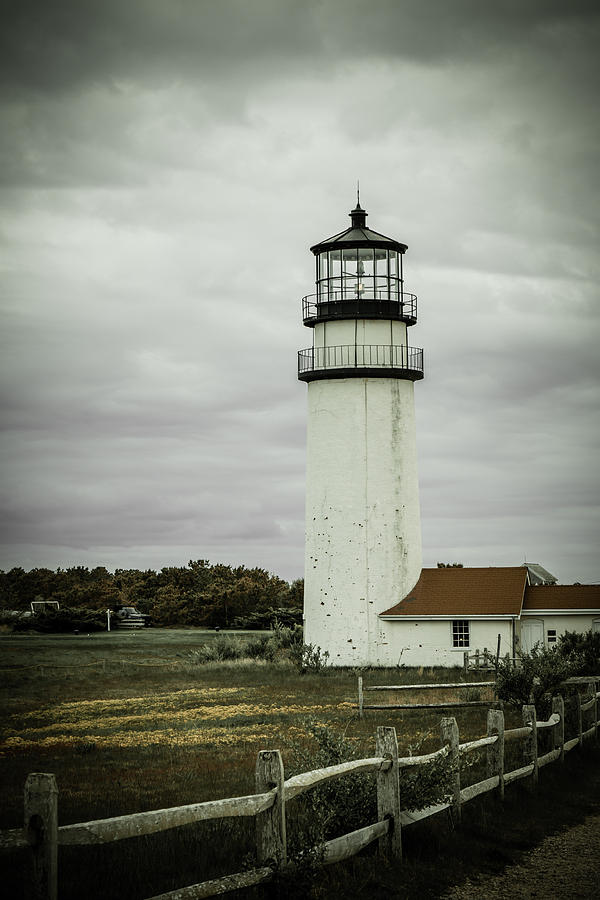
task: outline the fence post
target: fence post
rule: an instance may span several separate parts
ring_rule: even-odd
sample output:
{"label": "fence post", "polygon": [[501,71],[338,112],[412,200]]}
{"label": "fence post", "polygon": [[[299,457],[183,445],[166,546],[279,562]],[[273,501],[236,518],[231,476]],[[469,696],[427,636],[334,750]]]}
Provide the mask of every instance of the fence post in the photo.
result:
{"label": "fence post", "polygon": [[597,705],[596,690],[596,684],[595,680],[590,680],[587,686],[590,693],[594,701],[593,706],[591,707],[594,718],[593,723],[595,731],[594,732],[594,737],[596,741],[598,738],[597,711],[598,703]]}
{"label": "fence post", "polygon": [[579,746],[581,747],[583,743],[583,722],[582,699],[582,695],[580,686],[578,685],[576,690],[577,700],[577,710],[578,730]]}
{"label": "fence post", "polygon": [[564,735],[565,731],[564,726],[564,698],[560,695],[552,697],[552,714],[556,713],[560,716],[560,720],[554,727],[554,749],[560,749],[560,763],[564,762]]}
{"label": "fence post", "polygon": [[388,769],[380,769],[377,775],[377,794],[378,816],[379,821],[386,819],[390,820],[390,831],[379,840],[379,853],[402,860],[402,848],[400,810],[400,797],[397,737],[395,727],[378,726],[376,734],[376,752],[377,756],[385,757],[392,762]]}
{"label": "fence post", "polygon": [[597,743],[600,739],[600,724],[599,720],[600,708],[600,704],[597,695],[597,682],[595,678],[591,683],[593,695],[595,699],[594,713],[595,735],[595,739]]}
{"label": "fence post", "polygon": [[363,681],[362,676],[358,676],[358,700],[359,718],[363,719],[363,705],[364,701],[363,696]]}
{"label": "fence post", "polygon": [[469,653],[468,651],[464,651],[463,656],[463,663],[465,674],[468,670],[469,664]]}
{"label": "fence post", "polygon": [[522,710],[523,720],[523,724],[531,726],[531,732],[529,736],[525,738],[524,747],[524,755],[526,764],[533,764],[533,770],[530,783],[532,788],[538,785],[538,758],[537,735],[537,717],[535,706],[531,705],[525,705]]}
{"label": "fence post", "polygon": [[284,791],[284,770],[281,755],[277,749],[272,751],[260,751],[257,758],[255,777],[255,785],[256,793],[264,793],[276,787],[277,791],[273,806],[256,816],[257,856],[259,865],[273,865],[277,867],[285,865],[287,858],[285,802]]}
{"label": "fence post", "polygon": [[459,755],[459,734],[456,719],[452,717],[444,717],[441,721],[441,740],[442,746],[448,746],[449,750],[448,757],[454,769],[451,781],[451,808],[456,823],[460,823],[461,817],[460,780]]}
{"label": "fence post", "polygon": [[500,800],[504,800],[504,714],[502,710],[488,709],[487,726],[487,732],[488,736],[497,735],[497,739],[495,743],[487,747],[487,776],[491,777],[495,775],[499,775],[498,795]]}
{"label": "fence post", "polygon": [[475,667],[478,671],[479,669],[479,649],[476,649],[475,654]]}
{"label": "fence post", "polygon": [[32,851],[32,870],[31,893],[32,900],[57,900],[58,822],[57,801],[58,791],[55,776],[51,774],[35,773],[27,777],[24,795],[24,822],[26,835]]}

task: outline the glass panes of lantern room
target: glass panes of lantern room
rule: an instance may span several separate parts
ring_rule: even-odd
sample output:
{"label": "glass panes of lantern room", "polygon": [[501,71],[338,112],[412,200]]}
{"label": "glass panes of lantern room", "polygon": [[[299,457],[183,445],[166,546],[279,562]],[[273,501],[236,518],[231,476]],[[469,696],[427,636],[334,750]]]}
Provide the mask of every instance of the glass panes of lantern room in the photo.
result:
{"label": "glass panes of lantern room", "polygon": [[317,255],[317,284],[318,302],[333,302],[352,299],[387,300],[400,301],[402,292],[402,259],[398,251],[378,248],[348,248],[325,251]]}

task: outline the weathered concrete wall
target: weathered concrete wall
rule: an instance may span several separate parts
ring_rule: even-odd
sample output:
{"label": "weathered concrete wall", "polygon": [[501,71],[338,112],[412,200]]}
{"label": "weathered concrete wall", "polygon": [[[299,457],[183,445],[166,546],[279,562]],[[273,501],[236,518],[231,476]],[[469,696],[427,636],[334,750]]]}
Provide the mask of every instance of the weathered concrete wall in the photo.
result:
{"label": "weathered concrete wall", "polygon": [[[422,568],[421,539],[416,452],[413,382],[389,378],[350,378],[310,382],[308,392],[305,592],[305,640],[329,651],[331,665],[363,665],[378,662],[380,633],[377,614],[400,600],[415,584]],[[354,322],[327,323],[327,344],[354,342]],[[390,336],[390,322],[358,322],[371,343],[379,343],[381,328]],[[399,338],[406,331],[401,323],[394,323]],[[344,329],[351,331],[352,339],[345,341]]]}

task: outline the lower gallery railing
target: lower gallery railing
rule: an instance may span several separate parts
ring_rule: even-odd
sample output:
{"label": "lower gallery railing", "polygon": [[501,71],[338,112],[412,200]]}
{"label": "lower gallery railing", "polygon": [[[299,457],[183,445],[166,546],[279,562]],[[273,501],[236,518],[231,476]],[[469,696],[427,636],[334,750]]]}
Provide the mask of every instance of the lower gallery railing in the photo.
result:
{"label": "lower gallery railing", "polygon": [[[599,738],[599,676],[587,682],[587,697],[577,694],[578,735],[565,741],[563,696],[553,697],[550,719],[538,722],[534,705],[522,707],[523,726],[505,731],[503,710],[489,709],[486,736],[460,744],[457,721],[450,717],[441,719],[441,749],[423,756],[399,757],[396,730],[390,726],[376,728],[376,756],[311,771],[285,779],[282,759],[279,750],[262,750],[257,757],[255,794],[63,826],[58,826],[58,792],[54,774],[30,774],[25,786],[25,827],[0,832],[0,849],[29,848],[35,900],[57,900],[58,846],[106,843],[162,831],[198,821],[251,815],[256,820],[256,867],[155,896],[150,900],[167,900],[203,898],[262,883],[289,866],[287,857],[286,802],[324,782],[358,773],[376,773],[378,821],[327,842],[324,846],[323,865],[335,863],[353,856],[372,842],[378,841],[380,854],[402,859],[402,828],[448,809],[459,822],[462,804],[493,790],[502,799],[506,785],[524,778],[537,785],[539,768],[563,759],[565,754],[591,737]],[[447,802],[417,811],[402,810],[398,776],[401,768],[422,766],[438,757],[445,757],[454,762]],[[486,747],[486,779],[475,784],[461,786],[460,759],[467,754]],[[512,740],[522,740],[525,766],[505,773],[505,744]],[[552,750],[538,756],[538,731],[550,730]]]}
{"label": "lower gallery railing", "polygon": [[419,373],[423,372],[423,352],[421,348],[415,348],[404,345],[382,344],[348,344],[342,345],[308,348],[298,352],[298,374],[301,375],[315,370],[336,369],[354,369],[354,368],[411,370]]}

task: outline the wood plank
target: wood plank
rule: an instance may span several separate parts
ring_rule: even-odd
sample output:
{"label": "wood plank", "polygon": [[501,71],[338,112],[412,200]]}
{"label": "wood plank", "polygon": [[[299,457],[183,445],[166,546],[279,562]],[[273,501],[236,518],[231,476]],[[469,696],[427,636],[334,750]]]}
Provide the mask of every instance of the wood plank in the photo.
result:
{"label": "wood plank", "polygon": [[23,828],[9,829],[0,831],[0,851],[5,850],[16,849],[30,846]]}
{"label": "wood plank", "polygon": [[487,718],[487,732],[488,736],[497,738],[494,744],[489,745],[486,752],[486,773],[488,777],[498,776],[498,796],[500,800],[504,799],[505,792],[504,787],[504,762],[505,758],[504,747],[504,712],[501,710],[489,710]]}
{"label": "wood plank", "polygon": [[455,717],[442,717],[440,725],[440,736],[442,747],[447,747],[450,762],[452,766],[452,771],[449,778],[449,786],[451,790],[451,800],[452,814],[455,824],[460,823],[461,817],[461,799],[459,746],[460,742],[458,726]]}
{"label": "wood plank", "polygon": [[555,728],[553,739],[553,746],[560,751],[560,759],[561,763],[564,762],[564,736],[565,732],[564,723],[564,698],[560,695],[552,697],[552,711],[558,716],[559,720]]}
{"label": "wood plank", "polygon": [[287,843],[284,787],[284,768],[280,750],[263,750],[258,753],[255,771],[255,792],[259,795],[270,790],[275,790],[275,799],[273,804],[255,817],[256,849],[256,857],[259,865],[278,868],[287,864]]}
{"label": "wood plank", "polygon": [[30,839],[31,853],[31,871],[32,875],[30,895],[38,900],[57,900],[58,892],[57,886],[58,880],[58,813],[57,804],[58,792],[55,775],[47,773],[30,773],[26,780],[24,796],[24,816],[25,828]]}
{"label": "wood plank", "polygon": [[499,786],[500,780],[499,776],[495,775],[483,781],[473,784],[461,789],[461,802],[466,802],[482,794],[493,790]]}
{"label": "wood plank", "polygon": [[271,807],[275,800],[275,790],[263,794],[209,801],[203,803],[139,813],[58,827],[58,844],[63,845],[98,844],[157,832],[203,820],[255,815]]}
{"label": "wood plank", "polygon": [[530,764],[526,766],[508,773],[505,773],[504,778],[505,784],[513,782],[526,777],[532,774],[534,770],[534,764]]}
{"label": "wood plank", "polygon": [[404,810],[401,813],[401,823],[403,827],[412,824],[439,813],[450,808],[451,804],[448,802],[445,803],[434,805],[421,810],[416,810],[412,811]]}
{"label": "wood plank", "polygon": [[560,717],[557,713],[553,713],[548,720],[540,722],[541,721],[537,721],[536,724],[538,730],[547,728],[554,727],[559,723]]}
{"label": "wood plank", "polygon": [[410,690],[420,689],[418,690],[456,688],[473,688],[489,686],[494,686],[496,681],[485,681],[481,682],[441,683],[401,685],[386,685],[362,686],[363,692],[370,691]]}
{"label": "wood plank", "polygon": [[349,858],[355,855],[368,845],[386,834],[390,826],[389,820],[384,820],[349,833],[325,843],[323,861],[325,865],[336,863]]}
{"label": "wood plank", "polygon": [[378,726],[376,734],[376,752],[384,757],[389,758],[390,766],[385,770],[381,766],[377,774],[377,800],[378,820],[387,821],[391,824],[385,837],[380,838],[379,847],[380,855],[402,860],[401,824],[400,819],[401,804],[399,780],[398,753],[398,746],[396,730],[392,727]]}
{"label": "wood plank", "polygon": [[185,887],[149,898],[149,900],[199,900],[258,884],[270,880],[273,875],[273,870],[269,867],[261,867],[247,872],[237,873],[194,885]]}
{"label": "wood plank", "polygon": [[459,752],[464,753],[468,752],[494,744],[498,741],[498,736],[494,735],[467,742],[459,745]]}
{"label": "wood plank", "polygon": [[541,767],[556,761],[560,759],[561,755],[561,747],[551,751],[538,758],[538,767]]}
{"label": "wood plank", "polygon": [[588,711],[589,710],[595,707],[596,699],[597,698],[593,697],[587,701],[583,702],[582,701],[581,708],[582,712]]}
{"label": "wood plank", "polygon": [[421,765],[432,761],[438,758],[446,757],[449,752],[448,746],[444,746],[438,750],[426,755],[415,756],[400,758],[398,760],[398,764],[401,768]]}
{"label": "wood plank", "polygon": [[572,739],[564,743],[564,752],[567,752],[576,747],[579,743],[579,737]]}
{"label": "wood plank", "polygon": [[377,772],[384,765],[389,767],[390,761],[382,757],[375,757],[360,760],[356,760],[310,771],[292,777],[284,782],[284,797],[288,800],[318,785],[339,777],[350,774]]}
{"label": "wood plank", "polygon": [[531,733],[531,726],[527,725],[519,728],[511,729],[505,731],[505,741],[510,740],[515,740],[521,738],[528,737]]}
{"label": "wood plank", "polygon": [[479,701],[466,701],[460,702],[452,701],[429,704],[363,704],[363,709],[378,709],[382,710],[391,709],[446,709],[458,707],[488,707],[498,705],[502,702],[490,699]]}
{"label": "wood plank", "polygon": [[527,789],[532,790],[538,785],[538,747],[536,710],[534,704],[528,704],[523,706],[522,711],[522,718],[524,727],[531,726],[531,732],[529,737],[524,740],[523,747],[523,757],[527,764],[530,760],[533,765],[533,769],[531,781],[527,783]]}

